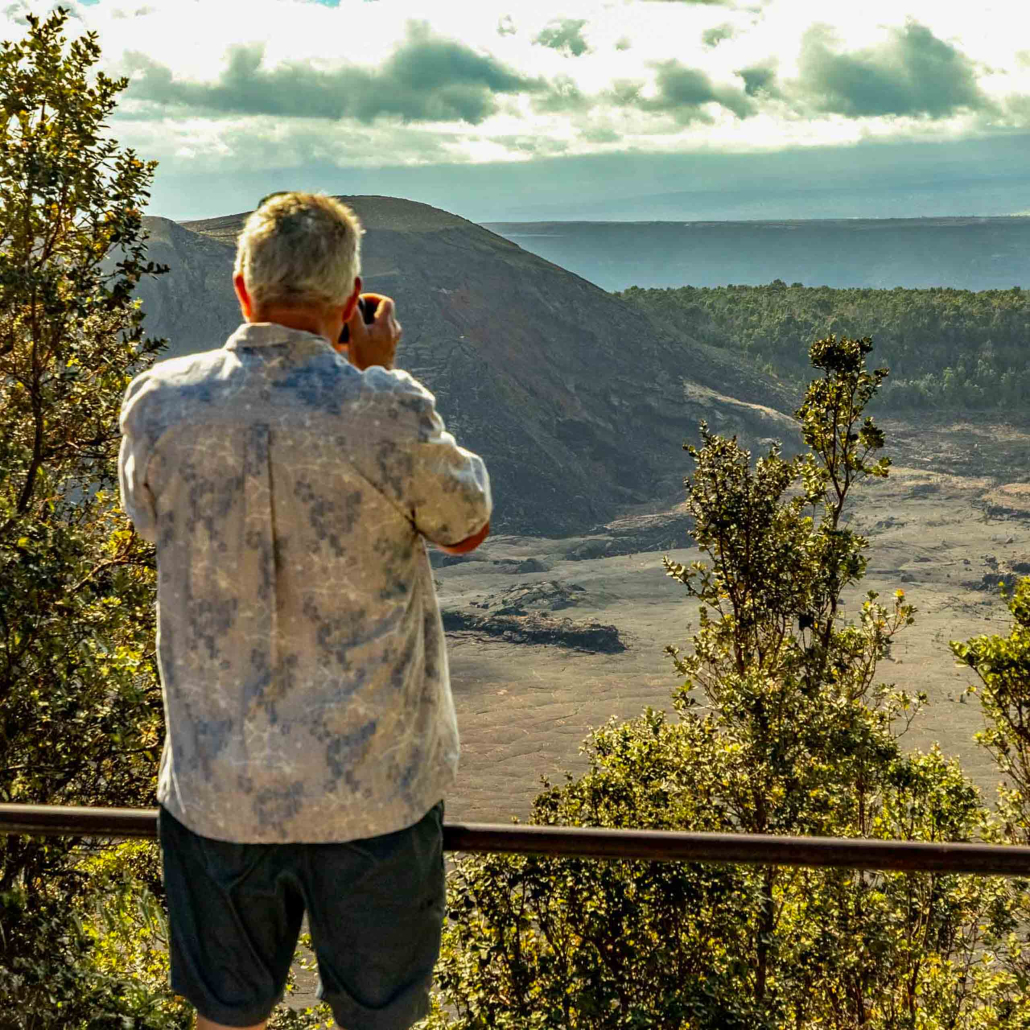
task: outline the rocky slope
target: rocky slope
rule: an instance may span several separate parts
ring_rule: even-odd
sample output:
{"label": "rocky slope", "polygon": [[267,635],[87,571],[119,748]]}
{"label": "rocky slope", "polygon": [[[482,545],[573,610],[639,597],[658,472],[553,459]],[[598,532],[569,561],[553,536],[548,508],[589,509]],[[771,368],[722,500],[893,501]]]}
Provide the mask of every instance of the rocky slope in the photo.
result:
{"label": "rocky slope", "polygon": [[[363,253],[365,288],[394,296],[405,331],[399,362],[436,393],[441,413],[460,441],[484,455],[495,483],[498,531],[556,536],[581,533],[621,515],[682,500],[681,481],[687,467],[681,443],[695,437],[700,418],[751,443],[770,437],[794,440],[793,426],[783,413],[792,399],[778,394],[775,384],[740,371],[724,356],[705,347],[661,338],[628,306],[587,281],[464,219],[422,204],[385,197],[343,197],[357,211],[366,229]],[[247,213],[181,224],[158,218],[147,219],[152,257],[171,266],[172,272],[141,287],[149,332],[169,338],[169,356],[220,346],[240,320],[230,285],[235,239]]]}

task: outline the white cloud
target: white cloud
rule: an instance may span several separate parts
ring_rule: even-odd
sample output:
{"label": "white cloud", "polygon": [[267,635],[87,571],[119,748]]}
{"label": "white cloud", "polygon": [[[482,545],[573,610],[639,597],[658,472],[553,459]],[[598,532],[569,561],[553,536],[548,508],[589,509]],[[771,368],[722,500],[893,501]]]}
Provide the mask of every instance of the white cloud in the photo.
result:
{"label": "white cloud", "polygon": [[[370,123],[232,111],[125,101],[115,124],[123,141],[181,171],[247,162],[258,167],[283,167],[314,159],[355,167],[437,161],[522,160],[545,153],[592,153],[632,147],[639,150],[743,150],[840,143],[875,137],[949,136],[1019,127],[1030,120],[1030,65],[1006,0],[963,5],[927,0],[865,0],[860,4],[826,4],[824,0],[775,0],[732,3],[647,2],[635,0],[521,0],[517,5],[480,0],[426,6],[423,0],[342,1],[336,8],[305,0],[104,0],[90,6],[66,1],[79,25],[98,31],[107,68],[115,73],[131,67],[126,56],[134,51],[181,83],[214,84],[223,76],[231,49],[243,45],[263,48],[262,73],[301,63],[330,77],[348,65],[378,70],[405,40],[409,22],[429,19],[434,38],[448,38],[526,80],[547,80],[550,92],[495,93],[496,103],[469,107],[463,94],[440,106],[442,112],[482,110],[479,120],[406,124],[387,116]],[[946,117],[851,117],[801,104],[787,88],[797,79],[803,38],[815,23],[826,23],[845,53],[875,53],[910,18],[974,63],[979,90],[996,102],[996,114],[960,110]],[[661,107],[661,73],[672,60],[711,83],[718,102],[701,103],[696,118]],[[579,20],[590,48],[572,60],[561,50],[533,43],[550,25]],[[0,35],[21,35],[26,10],[45,11],[55,3],[22,0],[0,9]],[[741,70],[772,67],[785,91],[768,90],[746,101]],[[621,105],[612,100],[613,82],[636,83],[644,103]],[[705,33],[719,26],[731,26],[717,46],[705,45]]]}

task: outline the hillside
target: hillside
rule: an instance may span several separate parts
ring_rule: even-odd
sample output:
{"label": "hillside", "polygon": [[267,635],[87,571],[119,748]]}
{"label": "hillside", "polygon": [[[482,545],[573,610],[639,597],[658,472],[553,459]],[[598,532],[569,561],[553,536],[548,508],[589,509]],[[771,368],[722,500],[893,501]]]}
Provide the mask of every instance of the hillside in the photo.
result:
{"label": "hillside", "polygon": [[894,288],[946,286],[972,290],[1007,289],[1015,285],[1030,286],[1030,217],[971,217],[712,222],[690,221],[646,222],[557,222],[489,223],[488,228],[543,257],[588,278],[607,290],[622,290],[634,285],[642,287],[719,286],[730,284],[758,285],[777,278],[810,286]]}
{"label": "hillside", "polygon": [[[473,223],[426,205],[385,197],[343,197],[358,212],[367,230],[363,246],[365,288],[393,295],[406,331],[398,361],[437,394],[440,410],[459,439],[485,456],[496,486],[498,530],[515,533],[561,535],[586,531],[624,512],[680,501],[685,463],[681,447],[702,418],[751,442],[769,436],[792,438],[792,424],[771,405],[789,411],[793,399],[765,377],[742,368],[734,356],[661,333],[622,300]],[[151,217],[151,257],[171,266],[172,272],[141,287],[149,332],[170,338],[169,356],[220,346],[240,321],[231,286],[234,240],[247,213],[181,224]]]}

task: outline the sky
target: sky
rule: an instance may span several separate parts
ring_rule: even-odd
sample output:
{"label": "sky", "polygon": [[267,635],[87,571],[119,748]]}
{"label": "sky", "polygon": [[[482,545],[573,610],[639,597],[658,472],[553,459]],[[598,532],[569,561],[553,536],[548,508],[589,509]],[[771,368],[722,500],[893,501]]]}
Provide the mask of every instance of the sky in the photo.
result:
{"label": "sky", "polygon": [[[678,219],[1030,214],[1030,35],[1012,0],[863,0],[859,4],[816,0],[447,0],[428,5],[424,0],[65,0],[70,32],[97,31],[106,71],[129,79],[109,128],[122,143],[159,162],[150,212],[181,220],[249,210],[264,193],[285,187],[407,196],[480,221],[583,218]],[[40,0],[14,0],[0,7],[1,38],[21,35],[26,13],[54,6]]]}

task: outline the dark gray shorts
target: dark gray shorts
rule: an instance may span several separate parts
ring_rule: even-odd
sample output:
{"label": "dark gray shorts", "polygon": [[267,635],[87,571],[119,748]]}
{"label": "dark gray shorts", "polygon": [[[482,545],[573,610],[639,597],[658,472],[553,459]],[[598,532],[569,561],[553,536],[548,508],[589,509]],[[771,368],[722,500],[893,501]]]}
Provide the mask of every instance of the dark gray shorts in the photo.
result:
{"label": "dark gray shorts", "polygon": [[171,986],[209,1020],[229,1026],[247,1026],[263,1021],[282,997],[303,917],[306,910],[321,981],[320,996],[331,1005],[336,1021],[347,1030],[404,1030],[428,1013],[428,992],[439,949],[445,905],[441,801],[412,827],[371,839],[329,844],[235,844],[193,834],[162,807],[159,822],[170,927]]}

